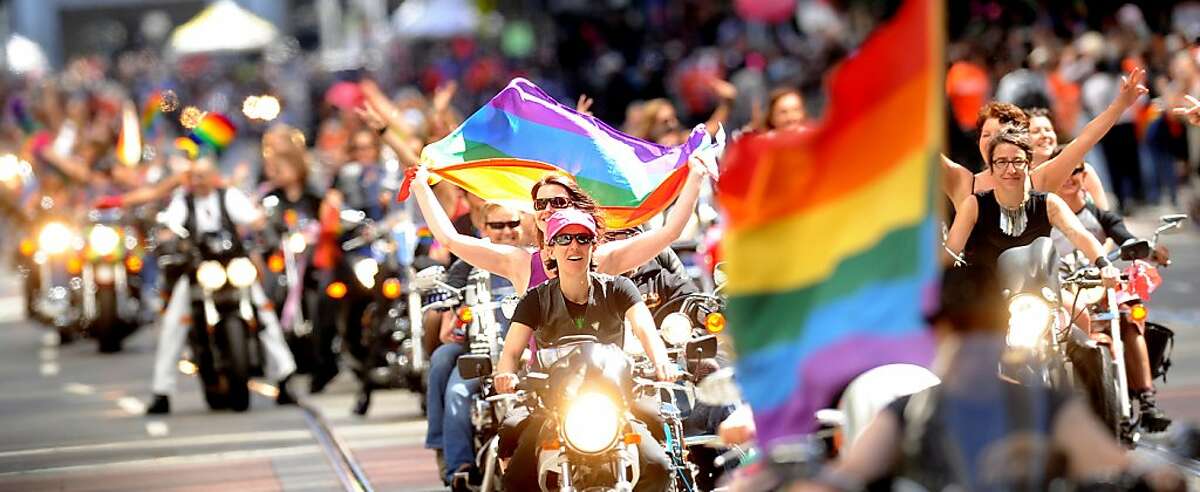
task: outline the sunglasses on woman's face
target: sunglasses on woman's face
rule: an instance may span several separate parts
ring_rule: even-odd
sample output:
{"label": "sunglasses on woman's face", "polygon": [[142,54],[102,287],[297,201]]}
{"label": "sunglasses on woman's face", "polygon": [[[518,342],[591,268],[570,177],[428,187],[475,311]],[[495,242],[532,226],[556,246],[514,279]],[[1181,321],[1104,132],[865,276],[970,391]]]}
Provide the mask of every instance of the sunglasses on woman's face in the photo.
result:
{"label": "sunglasses on woman's face", "polygon": [[587,245],[592,244],[595,240],[595,235],[588,233],[579,233],[577,234],[561,234],[554,237],[551,241],[551,243],[561,246],[569,246],[573,240],[581,245]]}
{"label": "sunglasses on woman's face", "polygon": [[1085,167],[1081,166],[1076,168],[1072,171],[1071,176],[1075,176],[1081,174],[1085,171]]}
{"label": "sunglasses on woman's face", "polygon": [[556,197],[542,198],[538,198],[534,200],[534,208],[538,211],[544,210],[551,206],[557,209],[562,209],[570,207],[570,202],[567,197],[557,196]]}
{"label": "sunglasses on woman's face", "polygon": [[514,221],[490,222],[486,223],[487,227],[493,230],[502,230],[506,228],[511,229],[518,229],[522,223],[518,220]]}

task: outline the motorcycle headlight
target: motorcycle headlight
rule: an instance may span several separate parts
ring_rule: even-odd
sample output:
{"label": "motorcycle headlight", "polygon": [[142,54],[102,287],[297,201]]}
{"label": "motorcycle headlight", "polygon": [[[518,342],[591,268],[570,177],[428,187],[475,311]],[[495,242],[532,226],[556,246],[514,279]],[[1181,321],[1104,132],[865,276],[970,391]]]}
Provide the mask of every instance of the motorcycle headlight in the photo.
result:
{"label": "motorcycle headlight", "polygon": [[50,222],[45,225],[39,235],[38,242],[38,246],[41,251],[50,254],[60,254],[67,250],[71,242],[71,232],[64,224],[57,222]]}
{"label": "motorcycle headlight", "polygon": [[217,290],[223,287],[227,281],[225,268],[217,261],[209,260],[200,264],[196,272],[196,277],[201,286],[209,290]]}
{"label": "motorcycle headlight", "polygon": [[236,258],[230,261],[226,270],[230,284],[238,288],[250,287],[256,279],[257,275],[257,270],[251,261],[247,258]]}
{"label": "motorcycle headlight", "polygon": [[356,277],[361,285],[368,289],[372,289],[375,284],[375,278],[379,270],[377,262],[373,259],[362,259],[355,263],[353,269]]}
{"label": "motorcycle headlight", "polygon": [[605,451],[618,439],[620,430],[620,412],[616,404],[607,396],[594,392],[585,392],[572,400],[563,420],[563,435],[567,445],[580,453],[593,454]]}
{"label": "motorcycle headlight", "polygon": [[120,236],[118,232],[110,227],[102,225],[96,225],[89,234],[88,242],[93,252],[102,256],[112,254],[120,244]]}
{"label": "motorcycle headlight", "polygon": [[304,252],[307,246],[307,241],[302,233],[296,232],[288,236],[287,245],[288,250],[294,254],[299,254]]}
{"label": "motorcycle headlight", "polygon": [[1045,301],[1034,295],[1023,294],[1015,297],[1009,302],[1010,321],[1007,337],[1007,344],[1011,347],[1033,348],[1038,345],[1040,338],[1048,327],[1052,313],[1051,306]]}
{"label": "motorcycle headlight", "polygon": [[687,316],[681,313],[671,313],[664,318],[660,332],[663,339],[669,344],[673,346],[681,346],[687,343],[691,339],[692,325]]}

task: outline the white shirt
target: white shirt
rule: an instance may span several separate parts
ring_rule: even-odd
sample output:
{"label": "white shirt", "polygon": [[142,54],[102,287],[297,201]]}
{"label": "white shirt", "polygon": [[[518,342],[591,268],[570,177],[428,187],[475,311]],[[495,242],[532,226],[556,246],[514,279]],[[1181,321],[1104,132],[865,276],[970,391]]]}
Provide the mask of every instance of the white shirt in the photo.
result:
{"label": "white shirt", "polygon": [[[246,225],[257,221],[262,213],[254,206],[243,192],[235,188],[228,188],[225,193],[225,207],[231,221],[237,225]],[[219,232],[222,227],[220,215],[220,208],[217,200],[220,193],[215,191],[204,197],[197,198],[195,203],[196,219],[196,227],[200,230],[188,232],[199,233]],[[180,193],[175,196],[166,210],[162,218],[163,222],[170,226],[182,229],[186,227],[188,218],[187,195]]]}

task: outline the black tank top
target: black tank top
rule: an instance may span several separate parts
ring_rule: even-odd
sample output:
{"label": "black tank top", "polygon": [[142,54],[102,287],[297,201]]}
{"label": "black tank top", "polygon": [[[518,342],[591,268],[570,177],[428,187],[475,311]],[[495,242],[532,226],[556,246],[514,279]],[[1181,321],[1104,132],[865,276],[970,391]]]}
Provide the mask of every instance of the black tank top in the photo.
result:
{"label": "black tank top", "polygon": [[969,265],[981,267],[994,272],[1000,254],[1007,249],[1028,245],[1039,237],[1049,237],[1052,230],[1047,209],[1047,194],[1042,192],[1032,191],[1024,206],[1027,222],[1025,230],[1018,236],[1011,236],[1003,232],[1000,227],[1001,209],[995,198],[994,190],[974,194],[978,203],[978,216],[964,249],[965,259]]}

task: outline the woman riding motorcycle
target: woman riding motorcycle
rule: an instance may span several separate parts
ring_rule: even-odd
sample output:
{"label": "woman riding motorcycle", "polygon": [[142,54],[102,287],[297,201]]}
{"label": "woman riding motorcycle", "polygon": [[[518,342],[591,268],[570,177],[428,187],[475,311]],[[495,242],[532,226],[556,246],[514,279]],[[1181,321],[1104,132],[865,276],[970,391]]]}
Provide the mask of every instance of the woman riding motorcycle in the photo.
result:
{"label": "woman riding motorcycle", "polygon": [[[1141,414],[1139,421],[1145,428],[1156,429],[1166,428],[1171,421],[1157,406],[1147,347],[1142,325],[1135,323],[1121,323],[1123,330],[1121,336],[1125,349],[1129,388],[1131,397],[1139,402],[1138,408]],[[1075,169],[1071,176],[1056,192],[1079,219],[1083,226],[1100,242],[1112,239],[1119,245],[1136,238],[1127,229],[1121,216],[1113,212],[1102,209],[1087,200],[1088,194],[1084,187],[1091,172],[1081,165]],[[1056,250],[1061,254],[1074,251],[1070,241],[1056,229],[1052,233]],[[1169,252],[1163,244],[1157,244],[1153,255],[1156,261],[1165,262],[1169,259]]]}
{"label": "woman riding motorcycle", "polygon": [[[530,290],[516,307],[494,380],[497,392],[513,393],[518,379],[516,373],[520,358],[531,338],[536,337],[539,347],[554,347],[561,337],[573,335],[594,335],[600,343],[623,345],[625,319],[631,322],[633,330],[654,365],[657,379],[671,382],[679,377],[678,368],[672,364],[654,326],[653,319],[630,279],[592,272],[598,229],[594,216],[575,209],[562,209],[548,217],[546,230],[551,261],[557,269],[558,277]],[[536,415],[529,418],[504,477],[505,490],[527,490],[530,484],[538,483],[537,453],[543,418]],[[670,462],[663,449],[642,424],[633,426],[641,437],[638,446],[641,475],[635,490],[662,491],[669,480]]]}
{"label": "woman riding motorcycle", "polygon": [[[1058,144],[1058,137],[1050,117],[1050,111],[1044,108],[1029,108],[1026,112],[1029,118],[1029,130],[1033,147],[1033,158],[1031,164],[1032,173],[1036,174],[1049,170],[1046,165],[1050,160],[1060,155],[1064,147]],[[1082,181],[1082,186],[1100,209],[1106,210],[1110,209],[1108,199],[1099,176],[1090,163],[1081,163],[1087,171],[1086,178]],[[1071,176],[1075,176],[1073,170]]]}
{"label": "woman riding motorcycle", "polygon": [[1111,286],[1119,279],[1120,272],[1107,261],[1103,247],[1080,223],[1061,198],[1056,195],[1032,191],[1028,173],[1032,152],[1028,134],[1023,130],[1010,127],[1002,130],[989,141],[987,149],[988,174],[995,183],[995,189],[967,196],[957,206],[957,213],[946,240],[945,249],[956,261],[980,268],[989,275],[994,274],[999,255],[1005,250],[1029,244],[1038,237],[1049,237],[1052,226],[1063,232],[1073,245],[1100,267],[1105,282]]}
{"label": "woman riding motorcycle", "polygon": [[[466,471],[474,463],[473,430],[470,412],[471,396],[479,390],[479,379],[464,380],[455,368],[458,358],[468,350],[461,335],[456,335],[453,329],[457,318],[451,309],[443,314],[439,337],[442,343],[430,356],[428,388],[426,396],[428,423],[425,447],[437,450],[444,482],[450,483],[456,472]],[[486,239],[496,244],[522,245],[519,213],[496,203],[489,203],[484,207]],[[466,286],[472,267],[460,258],[447,272],[447,284],[456,289]],[[516,292],[508,280],[498,276],[492,276],[490,290],[493,300]],[[507,321],[498,310],[497,320],[506,328]]]}

